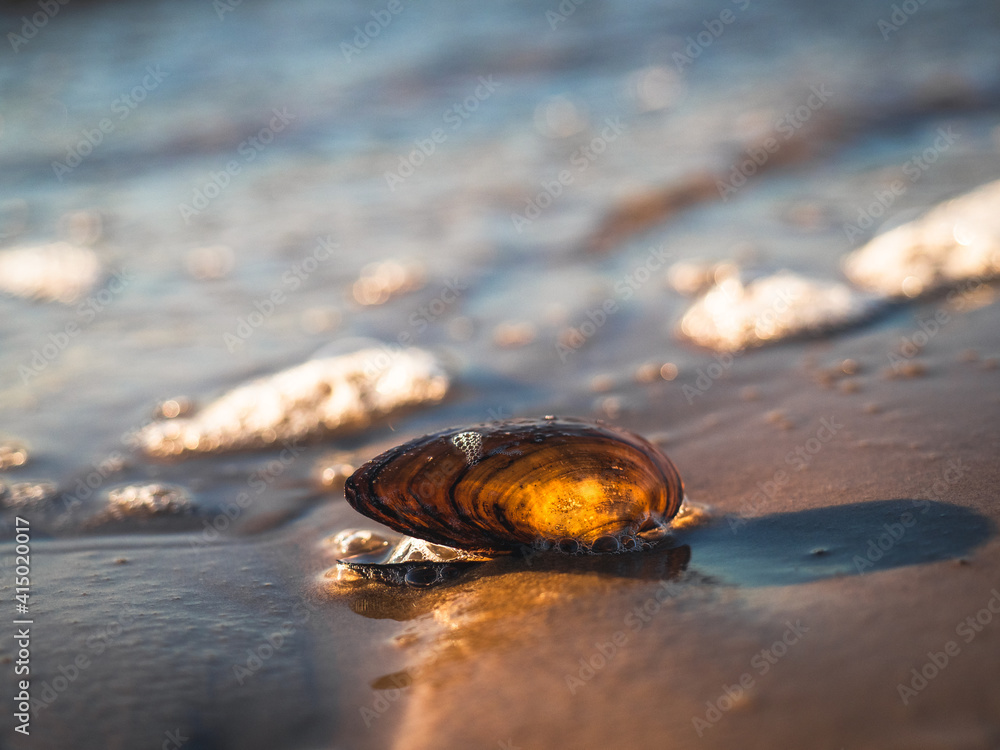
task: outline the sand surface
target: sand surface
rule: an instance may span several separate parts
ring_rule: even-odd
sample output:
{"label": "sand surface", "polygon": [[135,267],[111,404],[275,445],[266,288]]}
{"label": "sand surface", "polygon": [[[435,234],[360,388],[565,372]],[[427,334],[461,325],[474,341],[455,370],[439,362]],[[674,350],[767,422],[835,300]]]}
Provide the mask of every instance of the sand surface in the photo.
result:
{"label": "sand surface", "polygon": [[[850,285],[841,268],[847,254],[1000,176],[1000,25],[992,2],[926,3],[886,34],[893,8],[858,2],[811,8],[787,1],[732,3],[733,21],[686,65],[676,59],[730,4],[584,3],[553,25],[547,7],[508,5],[464,15],[445,2],[408,5],[356,55],[343,51],[385,5],[241,2],[226,13],[195,1],[158,6],[71,2],[0,65],[0,253],[55,245],[86,249],[86,273],[38,276],[22,266],[0,296],[0,598],[6,623],[0,631],[0,748],[25,749],[604,748],[671,747],[990,750],[1000,746],[1000,426],[1000,317],[995,280],[954,277],[934,293],[903,276],[884,289],[877,309],[817,337],[797,336],[744,351],[716,352],[679,338],[676,327],[692,303],[667,271],[677,261]],[[654,552],[598,558],[537,556],[486,562],[449,585],[426,590],[337,582],[328,537],[347,528],[375,528],[342,499],[343,476],[384,449],[425,433],[494,419],[548,414],[603,419],[644,435],[667,451],[708,518]],[[336,395],[305,382],[301,397],[272,399],[246,441],[228,432],[246,406],[224,395],[358,342],[375,338],[389,359],[404,346],[428,351],[447,373],[449,388],[366,415],[335,402],[347,419],[322,429],[310,407]],[[31,527],[30,737],[15,733],[15,581],[18,517]],[[221,400],[224,441],[171,458],[144,454],[138,437],[175,418],[197,427],[199,409]],[[53,171],[106,116],[114,127],[69,173]],[[229,185],[192,214],[197,197],[235,159]],[[36,5],[2,12],[3,31],[20,29]],[[379,393],[365,367],[349,371],[360,393]],[[414,167],[412,151],[430,137],[436,151]],[[270,127],[266,149],[248,142]]]}

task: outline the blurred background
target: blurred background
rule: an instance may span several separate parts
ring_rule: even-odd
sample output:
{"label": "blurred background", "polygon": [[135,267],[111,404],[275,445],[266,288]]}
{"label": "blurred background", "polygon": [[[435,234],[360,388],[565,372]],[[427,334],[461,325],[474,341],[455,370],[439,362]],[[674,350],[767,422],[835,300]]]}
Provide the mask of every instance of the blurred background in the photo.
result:
{"label": "blurred background", "polygon": [[[422,432],[497,418],[554,413],[612,420],[668,445],[695,495],[735,512],[743,495],[814,429],[816,387],[853,416],[876,435],[851,444],[852,473],[836,444],[810,469],[828,496],[801,489],[793,499],[820,504],[867,498],[837,492],[845,475],[871,482],[889,464],[870,448],[886,430],[923,435],[925,422],[878,373],[898,338],[918,330],[912,309],[898,309],[829,340],[789,343],[728,359],[679,338],[676,328],[703,270],[720,261],[843,282],[841,259],[873,236],[1000,175],[1000,6],[993,0],[794,2],[790,0],[574,0],[465,4],[443,0],[98,2],[43,0],[3,4],[0,21],[0,501],[33,518],[37,535],[119,534],[41,557],[52,592],[94,592],[90,599],[49,600],[51,627],[39,647],[41,675],[47,677],[122,600],[135,598],[147,614],[143,659],[120,649],[89,672],[76,694],[45,715],[50,736],[75,737],[96,710],[115,722],[122,747],[158,746],[166,729],[203,727],[188,747],[292,746],[287,727],[328,729],[337,704],[358,747],[380,744],[359,722],[356,695],[396,667],[369,639],[395,632],[331,604],[322,614],[340,630],[282,652],[292,665],[234,687],[229,668],[290,610],[305,579],[331,563],[312,560],[317,539],[358,520],[342,502],[336,480],[380,449]],[[452,377],[448,398],[323,442],[267,487],[233,526],[248,535],[277,528],[315,507],[315,516],[248,550],[205,546],[199,535],[276,457],[261,452],[167,464],[137,456],[129,436],[155,418],[177,417],[250,379],[298,365],[318,352],[347,351],[360,336],[392,351],[413,345],[431,351]],[[706,675],[699,691],[684,684],[697,709],[737,672],[704,669],[722,644],[741,660],[740,642],[712,611],[703,650],[692,649],[688,675]],[[996,326],[987,310],[950,329],[947,352],[931,362],[941,373]],[[146,511],[135,523],[142,532],[190,531],[187,537],[129,542],[111,506]],[[108,494],[116,485],[156,481],[174,487],[139,503]],[[158,602],[149,576],[174,569],[192,586]],[[174,673],[170,653],[188,655],[176,686],[144,675]],[[599,619],[593,633],[580,627],[581,649],[612,632]],[[895,486],[869,494],[882,499],[921,496]],[[892,455],[916,455],[897,433]],[[829,571],[852,571],[849,556],[829,563]],[[126,549],[131,566],[106,569]],[[800,413],[780,412],[793,391]],[[835,384],[860,372],[866,393],[855,384]],[[984,349],[983,379],[997,367]],[[313,673],[316,652],[330,668]],[[737,435],[742,459],[729,461]]]}
{"label": "blurred background", "polygon": [[[682,259],[741,260],[838,279],[840,258],[881,229],[998,173],[999,13],[991,2],[877,3],[725,2],[511,2],[466,9],[449,2],[200,2],[8,4],[0,76],[0,241],[5,249],[64,241],[96,252],[98,271],[82,259],[84,281],[62,293],[70,305],[0,296],[0,402],[5,423],[40,445],[86,453],[90,428],[113,418],[125,430],[168,391],[204,396],[253,374],[297,362],[331,341],[358,335],[437,349],[449,356],[483,408],[551,411],[590,392],[595,377],[612,386],[644,367],[649,380],[668,362],[683,371],[705,360],[704,353],[678,344],[673,329],[686,302],[666,284],[666,265]],[[908,187],[880,217],[860,228],[859,217],[891,180],[901,177]],[[960,135],[913,175],[902,172],[948,125]],[[580,323],[610,298],[617,313],[593,335],[580,338]],[[80,331],[52,357],[34,355],[72,321]],[[77,307],[121,271],[128,279],[90,309]],[[770,136],[779,146],[758,169],[747,161]],[[267,315],[246,318],[275,291],[284,299]],[[638,283],[628,280],[659,251]],[[629,407],[622,393],[608,417]]]}

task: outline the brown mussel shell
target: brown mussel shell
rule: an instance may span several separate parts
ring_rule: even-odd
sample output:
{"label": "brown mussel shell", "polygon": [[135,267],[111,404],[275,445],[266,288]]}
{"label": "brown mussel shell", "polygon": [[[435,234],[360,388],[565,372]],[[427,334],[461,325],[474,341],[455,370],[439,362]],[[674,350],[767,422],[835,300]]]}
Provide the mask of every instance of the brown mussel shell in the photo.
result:
{"label": "brown mussel shell", "polygon": [[587,420],[547,418],[511,420],[437,432],[390,449],[359,468],[345,483],[346,500],[359,512],[395,530],[437,544],[485,554],[499,554],[528,546],[543,549],[553,547],[570,552],[614,552],[639,548],[637,534],[664,528],[680,507],[684,494],[681,476],[669,458],[642,437],[627,431]]}

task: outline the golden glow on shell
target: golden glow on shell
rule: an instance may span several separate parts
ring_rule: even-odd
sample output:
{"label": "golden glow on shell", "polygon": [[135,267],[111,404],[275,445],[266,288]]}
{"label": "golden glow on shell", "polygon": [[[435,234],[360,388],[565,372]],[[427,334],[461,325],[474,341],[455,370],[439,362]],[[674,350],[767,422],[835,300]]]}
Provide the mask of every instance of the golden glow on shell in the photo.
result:
{"label": "golden glow on shell", "polygon": [[485,553],[499,553],[520,547],[579,546],[581,551],[613,551],[643,547],[641,534],[664,526],[677,512],[683,497],[683,485],[674,464],[648,441],[633,433],[598,423],[571,419],[511,420],[435,433],[393,448],[365,464],[345,482],[345,495],[353,507],[363,514],[398,531],[438,544]]}

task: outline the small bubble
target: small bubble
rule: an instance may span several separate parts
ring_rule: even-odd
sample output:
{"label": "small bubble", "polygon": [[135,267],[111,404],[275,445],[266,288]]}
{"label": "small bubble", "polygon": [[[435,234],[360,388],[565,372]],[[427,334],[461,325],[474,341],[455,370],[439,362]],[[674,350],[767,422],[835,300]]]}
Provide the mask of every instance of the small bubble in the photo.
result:
{"label": "small bubble", "polygon": [[432,566],[418,566],[407,571],[404,577],[404,582],[409,586],[417,588],[422,588],[432,586],[438,579],[438,571]]}
{"label": "small bubble", "polygon": [[579,541],[574,539],[565,538],[558,541],[555,548],[560,552],[566,554],[576,554],[580,552],[580,545]]}
{"label": "small bubble", "polygon": [[191,400],[185,397],[178,397],[163,401],[154,411],[154,416],[158,418],[168,419],[172,419],[189,414],[193,409],[193,404]]}
{"label": "small bubble", "polygon": [[674,363],[667,362],[660,367],[660,376],[666,381],[673,381],[677,376],[679,372],[678,368]]}
{"label": "small bubble", "polygon": [[901,290],[906,297],[913,298],[919,296],[924,290],[924,284],[920,279],[914,276],[907,276],[901,283]]}
{"label": "small bubble", "polygon": [[336,557],[350,557],[356,555],[373,553],[382,550],[388,549],[390,543],[386,538],[371,530],[363,530],[347,529],[325,539],[323,545],[329,548]]}
{"label": "small bubble", "polygon": [[592,546],[592,552],[602,554],[616,553],[620,551],[621,545],[619,539],[611,535],[606,535],[597,539]]}

